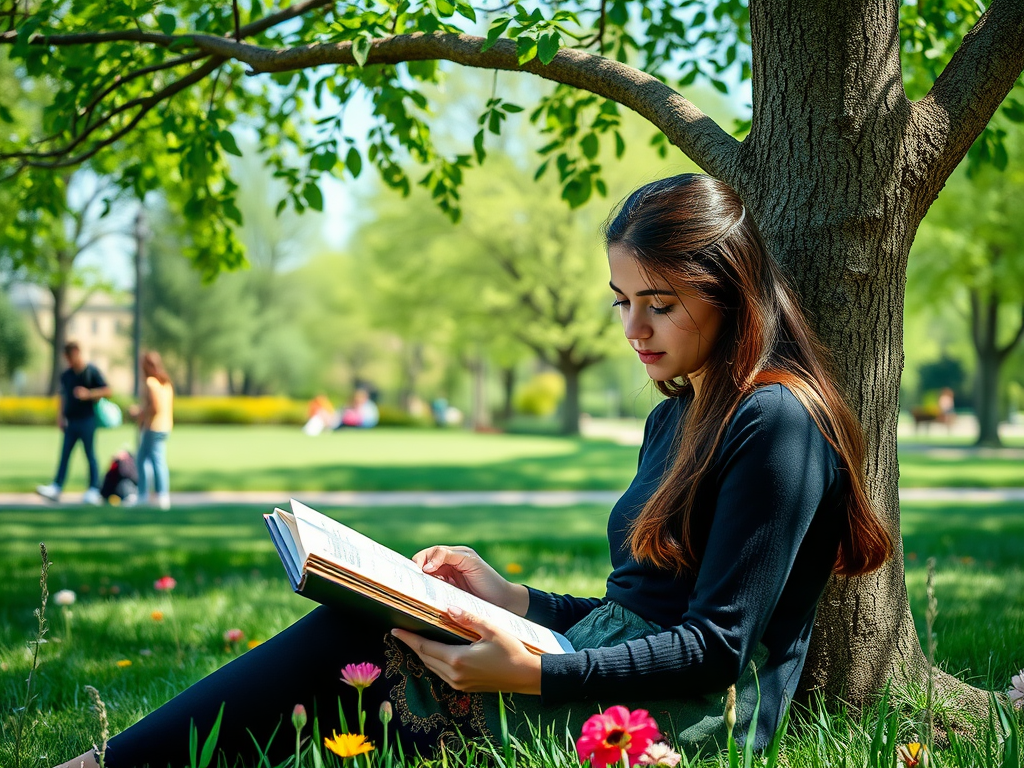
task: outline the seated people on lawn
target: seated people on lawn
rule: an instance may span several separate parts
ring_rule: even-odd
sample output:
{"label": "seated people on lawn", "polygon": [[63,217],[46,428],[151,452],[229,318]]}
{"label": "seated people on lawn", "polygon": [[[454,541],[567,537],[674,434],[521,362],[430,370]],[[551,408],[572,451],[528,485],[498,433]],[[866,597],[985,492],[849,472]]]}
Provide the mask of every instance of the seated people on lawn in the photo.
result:
{"label": "seated people on lawn", "polygon": [[[452,734],[496,738],[504,712],[511,730],[527,734],[527,725],[577,730],[597,709],[619,704],[647,709],[682,745],[723,744],[722,694],[737,685],[738,734],[745,734],[760,684],[760,713],[754,746],[765,747],[798,685],[820,596],[831,574],[861,575],[879,567],[891,554],[891,541],[865,497],[863,437],[781,272],[769,255],[741,199],[729,187],[705,175],[686,174],[645,185],[626,199],[605,226],[612,292],[626,338],[665,398],[648,417],[636,478],[611,511],[608,532],[613,567],[603,598],[547,593],[507,581],[468,547],[430,546],[413,557],[424,571],[566,635],[576,652],[535,656],[517,639],[464,612],[452,611],[449,617],[482,637],[471,645],[446,645],[393,627],[370,616],[322,607],[194,685],[108,742],[106,766],[187,764],[190,723],[207,735],[224,703],[218,748],[255,760],[254,739],[264,749],[278,727],[268,758],[277,765],[294,750],[289,718],[296,703],[318,714],[321,735],[338,728],[338,698],[355,724],[354,693],[338,679],[342,665],[372,661],[384,670],[382,679],[362,693],[363,710],[374,714],[385,697],[392,702],[405,751],[428,748]],[[379,745],[380,725],[370,716],[367,735]],[[65,765],[96,765],[90,753]]]}
{"label": "seated people on lawn", "polygon": [[351,403],[340,412],[335,429],[348,427],[359,428],[371,428],[377,425],[379,421],[379,409],[371,397],[369,391],[363,388],[357,388],[354,393]]}

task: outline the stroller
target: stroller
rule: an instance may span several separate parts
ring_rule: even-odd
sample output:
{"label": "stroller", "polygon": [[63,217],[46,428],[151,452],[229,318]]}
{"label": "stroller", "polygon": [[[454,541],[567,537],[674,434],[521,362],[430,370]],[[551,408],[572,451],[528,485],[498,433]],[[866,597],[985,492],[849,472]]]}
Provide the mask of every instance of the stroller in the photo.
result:
{"label": "stroller", "polygon": [[110,503],[130,505],[137,501],[138,483],[137,467],[133,455],[127,450],[121,450],[115,455],[107,472],[104,477],[100,492],[101,496]]}

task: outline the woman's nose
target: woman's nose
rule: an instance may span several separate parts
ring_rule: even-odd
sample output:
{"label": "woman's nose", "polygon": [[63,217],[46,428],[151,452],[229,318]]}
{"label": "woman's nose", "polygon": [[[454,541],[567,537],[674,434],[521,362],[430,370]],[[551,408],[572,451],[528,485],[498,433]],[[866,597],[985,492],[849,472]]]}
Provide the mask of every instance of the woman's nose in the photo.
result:
{"label": "woman's nose", "polygon": [[625,336],[629,340],[642,339],[649,338],[651,334],[651,329],[650,325],[642,315],[631,310],[627,315],[623,317],[623,327]]}

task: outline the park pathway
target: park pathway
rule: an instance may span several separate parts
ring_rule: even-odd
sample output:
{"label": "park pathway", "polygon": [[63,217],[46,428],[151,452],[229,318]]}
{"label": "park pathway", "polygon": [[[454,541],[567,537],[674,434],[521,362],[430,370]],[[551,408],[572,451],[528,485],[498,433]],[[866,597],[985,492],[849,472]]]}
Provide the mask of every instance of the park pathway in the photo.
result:
{"label": "park pathway", "polygon": [[[176,507],[252,505],[266,507],[285,504],[292,495],[310,506],[339,507],[446,507],[469,506],[565,506],[585,504],[612,506],[621,494],[616,491],[550,491],[394,491],[372,492],[337,491],[333,492],[313,491],[291,493],[287,491],[238,491],[184,492],[172,494],[172,504]],[[1024,488],[909,488],[900,490],[900,500],[905,501],[984,503],[1024,502]],[[51,503],[31,493],[0,493],[0,509],[55,506]],[[80,504],[81,493],[66,493],[63,498],[64,504]]]}

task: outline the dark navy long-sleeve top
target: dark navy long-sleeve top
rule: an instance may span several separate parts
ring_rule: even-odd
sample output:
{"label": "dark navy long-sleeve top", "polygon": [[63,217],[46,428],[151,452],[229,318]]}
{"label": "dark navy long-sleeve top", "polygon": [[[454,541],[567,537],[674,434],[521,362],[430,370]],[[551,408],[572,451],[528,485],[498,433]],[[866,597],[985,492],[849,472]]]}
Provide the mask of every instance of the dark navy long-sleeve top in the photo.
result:
{"label": "dark navy long-sleeve top", "polygon": [[680,575],[634,559],[626,546],[629,526],[673,464],[677,447],[687,434],[678,434],[689,400],[675,397],[660,404],[647,419],[637,475],[611,511],[608,528],[612,565],[605,598],[580,598],[530,590],[529,619],[563,632],[607,599],[616,601],[639,616],[664,628],[660,633],[618,645],[542,657],[542,699],[548,705],[583,699],[675,698],[724,690],[738,679],[761,641],[768,650],[768,661],[759,672],[764,730],[771,734],[785,696],[792,697],[799,681],[819,599],[835,563],[845,511],[846,478],[838,457],[802,404],[781,384],[760,388],[741,402],[715,454],[714,466],[699,490],[694,511],[707,538],[697,574]]}

